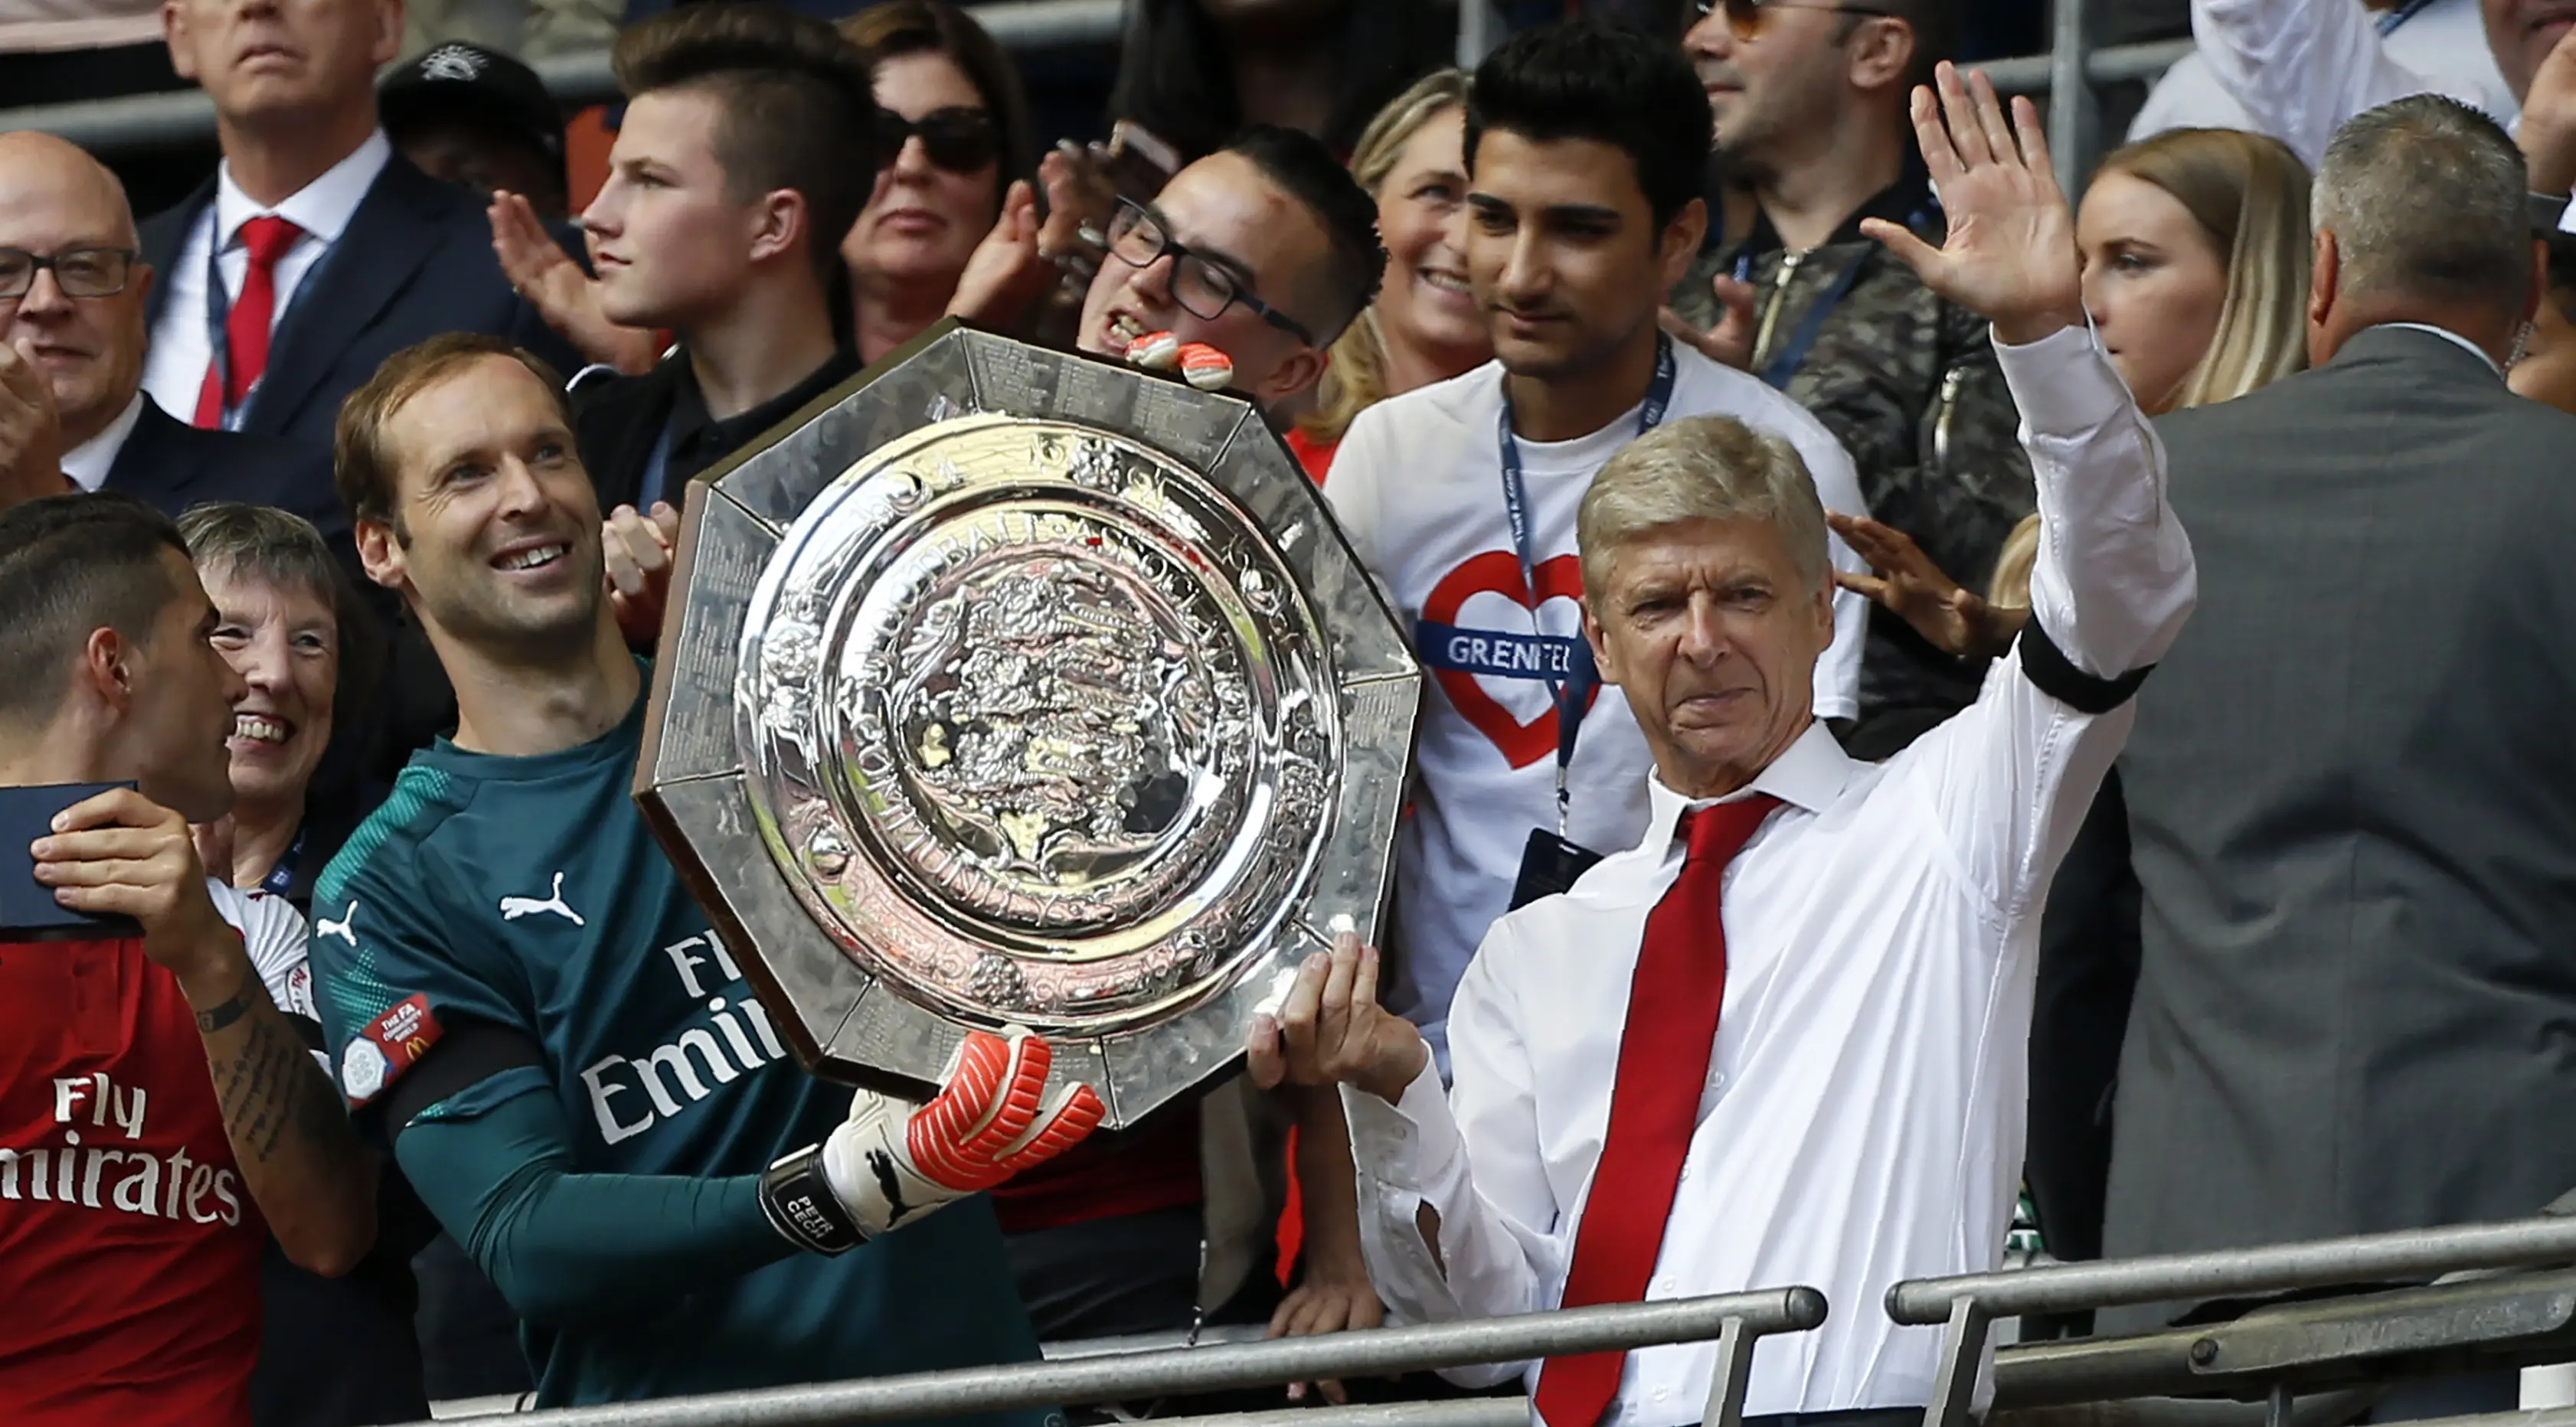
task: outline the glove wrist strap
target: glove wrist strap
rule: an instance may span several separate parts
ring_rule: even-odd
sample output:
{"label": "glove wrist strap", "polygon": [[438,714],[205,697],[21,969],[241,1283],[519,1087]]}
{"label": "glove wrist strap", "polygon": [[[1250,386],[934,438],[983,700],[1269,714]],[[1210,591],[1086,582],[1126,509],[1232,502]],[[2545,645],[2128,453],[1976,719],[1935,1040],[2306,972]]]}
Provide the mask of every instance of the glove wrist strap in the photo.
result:
{"label": "glove wrist strap", "polygon": [[838,1255],[867,1241],[868,1236],[835,1194],[825,1171],[821,1146],[816,1145],[776,1160],[760,1177],[760,1203],[773,1229],[805,1250],[827,1255]]}

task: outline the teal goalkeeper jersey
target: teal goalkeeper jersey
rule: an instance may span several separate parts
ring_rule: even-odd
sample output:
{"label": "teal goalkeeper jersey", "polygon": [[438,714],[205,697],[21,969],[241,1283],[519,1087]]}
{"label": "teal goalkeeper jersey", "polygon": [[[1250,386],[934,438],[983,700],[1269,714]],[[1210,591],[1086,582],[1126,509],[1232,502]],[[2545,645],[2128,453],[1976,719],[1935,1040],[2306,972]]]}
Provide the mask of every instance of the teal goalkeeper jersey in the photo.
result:
{"label": "teal goalkeeper jersey", "polygon": [[[850,1092],[804,1074],[629,801],[646,700],[609,734],[566,752],[522,759],[471,754],[443,741],[411,759],[388,802],[348,842],[317,885],[312,961],[328,1042],[353,1102],[372,1101],[406,1069],[420,1014],[445,1026],[468,1016],[519,1032],[543,1047],[545,1066],[504,1069],[420,1112],[418,1120],[469,1120],[521,1095],[553,1095],[572,1131],[576,1173],[717,1177],[757,1174],[778,1156],[824,1138],[846,1114]],[[836,1258],[800,1252],[725,1284],[676,1286],[667,1301],[636,1303],[610,1321],[529,1325],[522,1332],[544,1402],[600,1402],[1029,1360],[1038,1350],[1009,1273],[988,1200],[977,1195]],[[1023,1427],[1042,1413],[983,1419]]]}

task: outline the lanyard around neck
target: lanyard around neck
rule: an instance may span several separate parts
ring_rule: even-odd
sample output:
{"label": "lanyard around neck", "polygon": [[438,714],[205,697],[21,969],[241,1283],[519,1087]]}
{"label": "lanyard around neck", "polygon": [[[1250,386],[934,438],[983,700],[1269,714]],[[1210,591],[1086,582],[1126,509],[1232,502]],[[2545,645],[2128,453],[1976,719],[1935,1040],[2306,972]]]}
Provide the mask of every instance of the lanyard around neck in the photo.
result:
{"label": "lanyard around neck", "polygon": [[[1565,679],[1546,681],[1555,706],[1558,736],[1556,791],[1560,836],[1564,833],[1570,804],[1568,772],[1584,716],[1600,681],[1587,643],[1579,636],[1570,641]],[[1537,625],[1541,601],[1524,470],[1514,426],[1514,413],[1506,384],[1499,419],[1500,467],[1503,499],[1528,598],[1534,633],[1543,640],[1549,638]],[[1666,415],[1677,379],[1677,359],[1671,338],[1659,332],[1654,373],[1639,415],[1639,436],[1653,430]]]}

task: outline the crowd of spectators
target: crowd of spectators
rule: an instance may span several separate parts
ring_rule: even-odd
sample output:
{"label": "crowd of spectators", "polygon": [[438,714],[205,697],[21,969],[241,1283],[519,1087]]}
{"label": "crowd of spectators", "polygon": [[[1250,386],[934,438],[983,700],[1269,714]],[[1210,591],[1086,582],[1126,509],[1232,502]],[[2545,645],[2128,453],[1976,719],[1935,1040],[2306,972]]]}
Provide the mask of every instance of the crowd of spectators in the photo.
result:
{"label": "crowd of spectators", "polygon": [[[1892,1281],[1996,1267],[2015,1224],[2057,1259],[2136,1255],[2527,1215],[2576,1187],[2575,835],[2555,539],[2576,424],[2576,16],[2552,0],[2191,0],[2194,41],[2078,193],[2060,193],[2036,112],[1952,61],[1988,16],[1961,0],[1502,7],[1497,48],[1455,69],[1455,15],[1424,0],[1131,0],[1096,112],[1067,127],[1060,83],[949,0],[167,0],[158,7],[0,0],[0,107],[194,85],[212,102],[219,155],[184,180],[29,129],[0,133],[0,836],[29,842],[37,895],[0,897],[0,1422],[309,1427],[416,1420],[450,1397],[593,1403],[1033,1359],[1040,1343],[1256,1324],[1275,1336],[1810,1282],[1835,1305],[1823,1331],[1765,1345],[1745,1410],[1777,1427],[1910,1427],[1931,1398],[1937,1337],[1871,1311]],[[1115,1133],[1024,1030],[969,1034],[927,1105],[808,1077],[629,796],[689,487],[948,319],[1119,364],[1150,335],[1210,346],[1313,483],[1427,674],[1381,949],[1341,939],[1255,1020],[1240,1068]],[[1715,1354],[1704,1343],[1288,1392],[1330,1402],[1526,1385],[1549,1427],[1695,1424]],[[623,102],[569,121],[528,62],[606,47]],[[2511,1379],[2463,1377],[2381,1402],[2377,1421],[2512,1407]],[[2133,1332],[2215,1309],[2164,1303],[2055,1327]],[[1164,1416],[1273,1403],[1232,1394],[1117,1409]]]}

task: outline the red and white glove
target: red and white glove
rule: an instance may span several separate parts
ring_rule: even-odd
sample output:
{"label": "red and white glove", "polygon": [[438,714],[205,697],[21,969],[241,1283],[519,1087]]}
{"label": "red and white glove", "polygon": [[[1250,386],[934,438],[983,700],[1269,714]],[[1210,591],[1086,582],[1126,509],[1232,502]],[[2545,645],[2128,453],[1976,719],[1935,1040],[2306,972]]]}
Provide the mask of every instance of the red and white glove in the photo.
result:
{"label": "red and white glove", "polygon": [[1053,1054],[1048,1042],[1015,1025],[1001,1035],[971,1031],[947,1068],[941,1093],[924,1106],[862,1090],[855,1095],[849,1117],[821,1146],[824,1172],[835,1195],[871,1238],[1042,1163],[1078,1143],[1099,1124],[1104,1107],[1090,1086],[1076,1083],[1045,1093]]}

